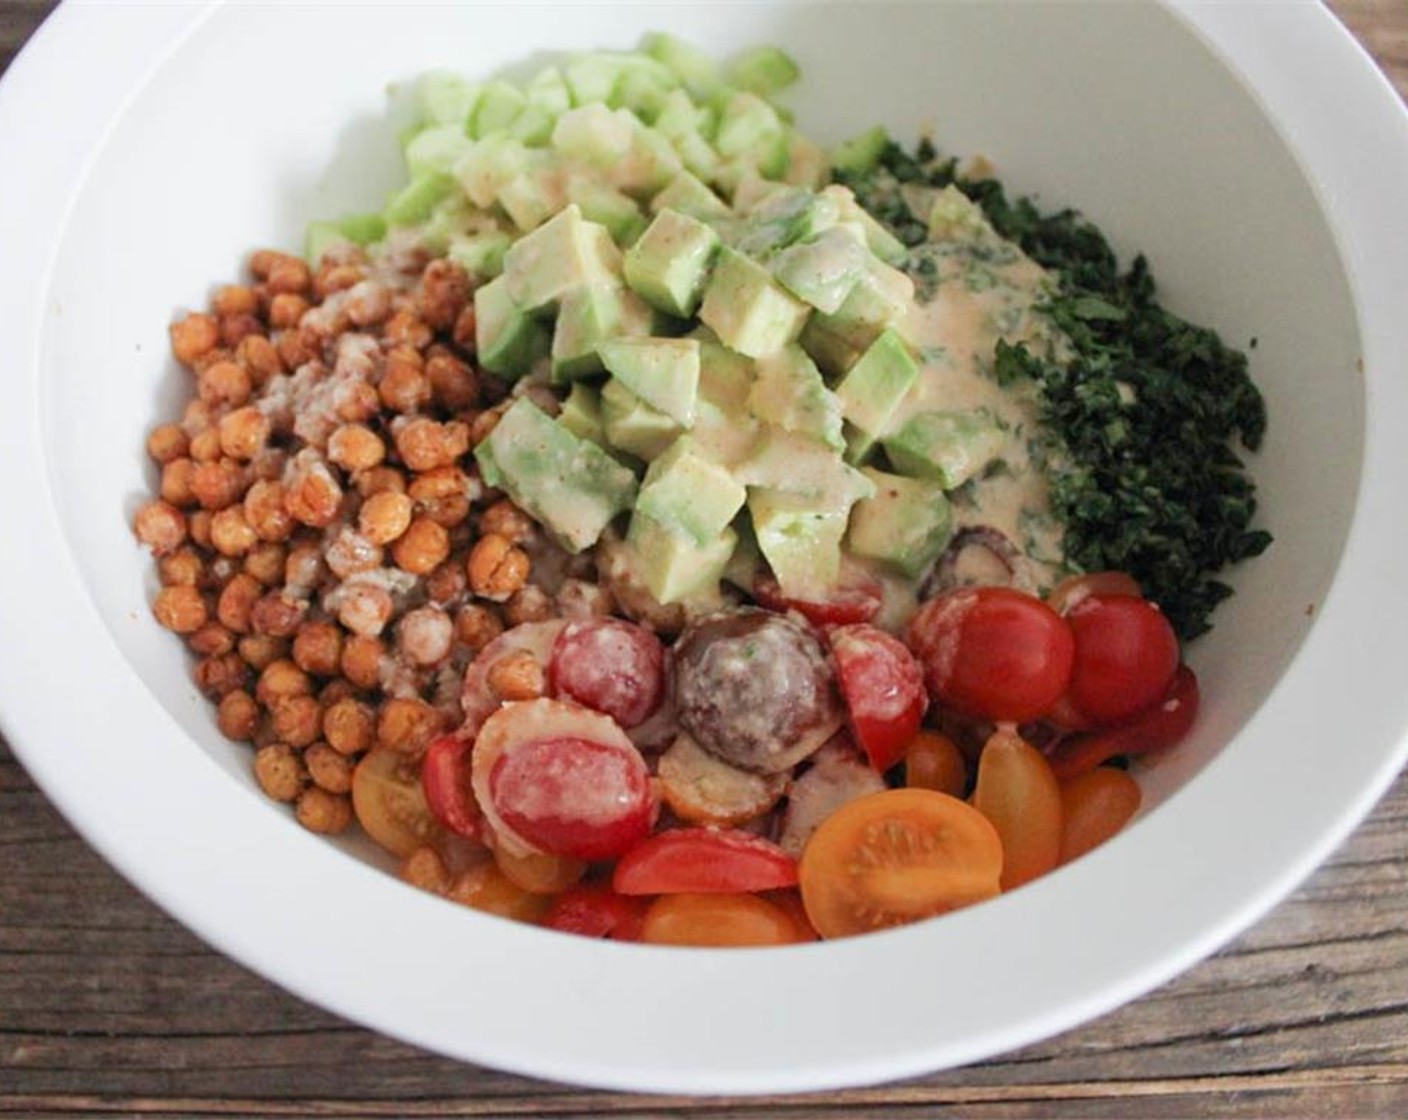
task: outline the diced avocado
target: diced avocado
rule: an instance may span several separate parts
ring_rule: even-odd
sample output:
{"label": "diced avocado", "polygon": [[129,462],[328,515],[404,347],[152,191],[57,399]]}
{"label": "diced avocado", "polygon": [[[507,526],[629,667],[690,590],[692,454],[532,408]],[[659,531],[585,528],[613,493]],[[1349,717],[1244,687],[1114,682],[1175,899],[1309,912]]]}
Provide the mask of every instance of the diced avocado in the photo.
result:
{"label": "diced avocado", "polygon": [[711,178],[720,160],[710,140],[716,127],[716,119],[709,109],[696,105],[684,89],[676,89],[667,94],[662,102],[653,125],[655,131],[669,140],[689,171],[700,178]]}
{"label": "diced avocado", "polygon": [[852,191],[846,187],[834,184],[824,188],[821,193],[832,196],[837,202],[841,221],[858,224],[872,253],[886,263],[892,265],[898,265],[907,257],[908,251],[904,244],[863,208],[856,200]]}
{"label": "diced avocado", "polygon": [[872,485],[862,474],[845,463],[839,452],[817,441],[774,427],[766,427],[756,442],[752,454],[734,468],[736,476],[745,486],[792,493],[812,507],[822,509],[848,509],[853,502],[872,493]]}
{"label": "diced avocado", "polygon": [[[838,218],[838,207],[833,197],[798,187],[785,187],[769,194],[749,212],[735,241],[738,250],[756,258],[764,258],[796,242],[809,240],[835,225]],[[741,204],[735,195],[735,207]]]}
{"label": "diced avocado", "polygon": [[561,299],[559,312],[553,327],[552,355],[552,380],[558,384],[602,372],[603,365],[597,348],[607,340],[625,334],[649,334],[651,325],[651,313],[632,292],[616,285],[584,285],[565,294]]}
{"label": "diced avocado", "polygon": [[897,407],[917,378],[919,367],[896,332],[886,328],[852,366],[836,388],[843,416],[850,426],[848,460],[859,463],[866,457],[875,441],[889,432],[891,421]]}
{"label": "diced avocado", "polygon": [[449,174],[431,172],[424,174],[413,179],[390,199],[384,212],[384,218],[390,226],[403,226],[416,224],[426,220],[437,203],[447,197],[455,189],[455,179]]}
{"label": "diced avocado", "polygon": [[983,471],[1003,450],[1007,437],[1004,427],[996,416],[985,407],[960,411],[933,411],[920,413],[910,418],[898,431],[882,440],[883,447],[896,472],[915,477],[937,481],[945,490],[952,490]]}
{"label": "diced avocado", "polygon": [[828,377],[835,378],[844,374],[859,358],[861,351],[846,338],[823,322],[823,315],[811,315],[798,341]]}
{"label": "diced avocado", "polygon": [[477,139],[506,130],[513,122],[526,105],[526,97],[519,88],[502,80],[494,80],[485,84],[468,122],[468,132],[472,138]]}
{"label": "diced avocado", "polygon": [[503,188],[525,173],[530,164],[530,150],[520,141],[501,134],[496,134],[472,143],[468,151],[459,159],[454,168],[454,175],[464,192],[475,205],[483,209],[493,206]]}
{"label": "diced avocado", "polygon": [[816,317],[821,325],[860,351],[868,348],[886,328],[898,323],[912,307],[914,288],[912,280],[905,274],[872,257],[838,310],[831,314],[818,312]]}
{"label": "diced avocado", "polygon": [[634,552],[635,568],[643,584],[660,603],[665,604],[715,592],[735,547],[738,535],[728,527],[710,541],[701,544],[690,537],[676,532],[638,509],[633,515],[626,539]]}
{"label": "diced avocado", "polygon": [[548,221],[514,243],[505,256],[503,279],[508,293],[518,306],[532,313],[551,311],[566,292],[585,285],[609,285],[619,282],[621,255],[605,227],[585,220],[576,205],[569,205]]}
{"label": "diced avocado", "polygon": [[936,195],[928,219],[928,232],[930,240],[973,240],[996,235],[981,208],[956,186],[951,183]]}
{"label": "diced avocado", "polygon": [[684,432],[684,428],[674,419],[648,404],[616,378],[610,378],[601,389],[602,418],[608,444],[647,462],[659,456]]}
{"label": "diced avocado", "polygon": [[570,391],[563,403],[557,422],[574,435],[600,445],[606,442],[599,391],[585,383],[579,381],[573,383]]}
{"label": "diced avocado", "polygon": [[[700,338],[700,397],[713,403],[726,413],[746,414],[748,399],[755,376],[754,362],[746,357],[724,346],[715,339]],[[709,329],[701,328],[691,335],[697,337]]]}
{"label": "diced avocado", "polygon": [[728,411],[702,396],[697,405],[695,422],[689,433],[695,445],[706,458],[735,471],[755,454],[762,425],[746,412]]}
{"label": "diced avocado", "polygon": [[728,217],[730,213],[729,206],[693,174],[687,170],[681,172],[661,191],[654,196],[650,203],[650,211],[657,214],[667,209],[674,210],[706,222]]}
{"label": "diced avocado", "polygon": [[613,518],[633,505],[638,488],[634,474],[589,440],[582,439],[551,419],[527,398],[522,396],[507,410],[481,446],[489,448],[490,470],[499,477],[498,486],[505,490],[513,501],[541,522],[562,546],[574,554],[593,544]]}
{"label": "diced avocado", "polygon": [[746,50],[733,57],[725,67],[725,77],[733,86],[764,96],[770,96],[792,85],[800,77],[800,72],[794,60],[785,52],[775,46],[761,45]]}
{"label": "diced avocado", "polygon": [[689,436],[683,436],[650,464],[641,486],[636,508],[677,533],[688,535],[700,546],[715,540],[744,505],[747,495],[744,486],[726,469],[709,458],[707,452]]}
{"label": "diced avocado", "polygon": [[[657,131],[641,126],[637,121],[630,148],[626,156],[612,165],[607,175],[611,184],[626,193],[643,201],[661,190],[685,168],[682,159],[669,139]],[[635,122],[635,118],[626,110],[617,110]]]}
{"label": "diced avocado", "polygon": [[564,67],[564,77],[574,105],[579,107],[609,101],[621,76],[621,66],[618,60],[603,53],[578,55]]}
{"label": "diced avocado", "polygon": [[724,344],[744,355],[755,358],[777,351],[799,335],[811,309],[776,283],[765,268],[726,246],[721,252],[706,288],[699,312],[700,319],[715,332]]}
{"label": "diced avocado", "polygon": [[444,70],[427,73],[418,82],[417,96],[423,118],[430,124],[453,124],[463,129],[467,124],[478,99],[481,87],[456,74]]}
{"label": "diced avocado", "polygon": [[836,171],[858,175],[867,173],[875,167],[891,138],[887,130],[882,126],[876,125],[837,145],[831,154],[831,164]]}
{"label": "diced avocado", "polygon": [[851,513],[847,538],[850,551],[858,556],[889,563],[913,580],[922,576],[942,553],[952,536],[951,509],[941,487],[934,481],[904,477],[867,468],[862,471],[876,487],[873,495],[857,502]]}
{"label": "diced avocado", "polygon": [[549,352],[549,336],[545,327],[526,312],[514,301],[506,285],[506,278],[502,276],[475,289],[474,297],[477,359],[486,370],[512,379],[528,372],[535,362]]}
{"label": "diced avocado", "polygon": [[571,107],[571,95],[561,71],[556,66],[548,66],[541,70],[530,80],[525,88],[525,93],[528,105],[541,108],[547,112],[553,120]]}
{"label": "diced avocado", "polygon": [[522,170],[514,178],[500,186],[498,197],[499,204],[518,228],[524,231],[534,230],[561,210],[566,201],[562,177],[558,173],[552,153],[539,149],[532,149],[525,152]]}
{"label": "diced avocado", "polygon": [[668,33],[651,33],[642,38],[641,47],[645,54],[663,63],[676,73],[692,97],[698,100],[709,100],[719,91],[722,85],[717,64],[708,54]]}
{"label": "diced avocado", "polygon": [[444,124],[429,126],[417,132],[404,147],[403,154],[408,173],[412,179],[430,173],[451,173],[459,160],[470,149],[472,142],[460,124]]}
{"label": "diced avocado", "polygon": [[578,205],[585,219],[606,226],[617,245],[624,247],[636,243],[648,224],[636,201],[620,191],[592,176],[572,175],[567,178],[566,191],[567,200]]}
{"label": "diced avocado", "polygon": [[769,266],[774,277],[793,294],[818,310],[829,314],[837,312],[864,273],[870,253],[855,226],[836,226],[809,240],[783,248],[771,260]]}
{"label": "diced avocado", "polygon": [[493,279],[502,273],[504,257],[512,242],[512,236],[503,230],[486,229],[481,231],[451,238],[447,248],[447,256],[466,270],[470,275],[483,280]]}
{"label": "diced avocado", "polygon": [[785,430],[817,440],[838,451],[843,450],[841,401],[826,386],[818,369],[802,348],[793,344],[757,360],[756,376],[747,401],[749,411],[760,420]]}
{"label": "diced avocado", "polygon": [[685,338],[617,338],[600,343],[598,350],[602,363],[611,374],[645,402],[687,429],[694,420],[700,372],[700,348],[697,340]]}
{"label": "diced avocado", "polygon": [[737,543],[722,576],[723,580],[751,594],[764,568],[764,562],[748,517],[741,517],[735,523],[734,530],[737,534]]}
{"label": "diced avocado", "polygon": [[758,142],[781,134],[785,126],[779,117],[776,107],[764,99],[749,91],[739,91],[732,94],[725,103],[719,119],[718,133],[715,138],[715,147],[722,158],[728,159],[742,155],[755,149]]}
{"label": "diced avocado", "polygon": [[849,508],[837,509],[813,506],[806,498],[781,490],[751,489],[747,504],[757,543],[785,595],[801,598],[818,598],[838,583],[840,571],[841,545],[849,514]]}
{"label": "diced avocado", "polygon": [[551,137],[551,145],[563,158],[607,172],[629,156],[639,123],[627,110],[611,110],[606,104],[592,102],[570,109],[558,118]]}
{"label": "diced avocado", "polygon": [[637,241],[624,255],[623,272],[627,284],[653,306],[668,314],[683,318],[691,317],[697,311],[709,273],[720,247],[719,237],[711,227],[696,219],[673,210],[661,210]]}

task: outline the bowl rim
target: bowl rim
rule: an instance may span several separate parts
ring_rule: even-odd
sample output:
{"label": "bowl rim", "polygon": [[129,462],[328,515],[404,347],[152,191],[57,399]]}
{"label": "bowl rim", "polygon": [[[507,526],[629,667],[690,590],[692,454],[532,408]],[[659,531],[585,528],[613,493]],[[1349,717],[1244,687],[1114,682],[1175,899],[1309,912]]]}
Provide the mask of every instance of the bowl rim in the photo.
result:
{"label": "bowl rim", "polygon": [[[53,260],[91,162],[128,100],[218,5],[110,11],[66,4],[48,19],[0,81],[0,166],[25,167],[29,190],[0,200],[0,358],[25,372],[0,420],[11,525],[26,526],[0,544],[0,577],[26,593],[0,595],[0,634],[59,635],[76,654],[62,671],[13,641],[0,648],[0,721],[19,760],[74,827],[134,884],[214,947],[288,990],[352,1020],[435,1052],[523,1074],[598,1087],[658,1092],[751,1093],[815,1090],[869,1084],[970,1062],[1045,1038],[1148,991],[1217,949],[1286,896],[1364,817],[1408,757],[1408,649],[1376,649],[1373,664],[1345,663],[1364,635],[1408,626],[1408,596],[1383,558],[1408,554],[1408,521],[1397,514],[1396,480],[1408,476],[1408,444],[1394,437],[1389,418],[1408,413],[1408,387],[1388,375],[1408,366],[1408,328],[1393,303],[1408,286],[1408,216],[1398,199],[1408,179],[1408,110],[1350,34],[1318,4],[1263,9],[1166,0],[1162,3],[1243,81],[1301,166],[1346,262],[1360,328],[1368,399],[1363,478],[1341,564],[1314,626],[1270,699],[1207,770],[1220,772],[1177,793],[1206,824],[1195,850],[1168,814],[1152,814],[1110,850],[1100,850],[1048,880],[944,920],[864,938],[778,950],[681,951],[571,939],[448,906],[353,860],[274,813],[251,813],[249,797],[203,751],[161,752],[183,736],[118,650],[88,599],[52,503],[37,381]],[[932,954],[1012,947],[1012,931],[1037,923],[1070,955],[1068,976],[1056,974],[1040,946],[1016,953],[1015,975],[1030,982],[1020,999],[971,975],[947,977],[943,997],[963,1021],[936,1021],[912,963]],[[1272,760],[1281,768],[1281,812],[1254,838],[1240,825],[1238,790],[1254,789]],[[115,725],[141,733],[100,758],[51,748],[72,733],[98,734]],[[153,811],[143,774],[160,764],[192,795]],[[395,912],[421,935],[420,951],[409,955],[365,916]],[[1083,905],[1121,891],[1129,904],[1098,930],[1083,927]],[[1321,772],[1318,744],[1350,730],[1333,777]],[[1211,877],[1201,855],[1221,844],[1239,860]],[[830,1010],[802,1026],[783,1009],[790,998]],[[836,1007],[868,1027],[862,1039],[832,1031]],[[493,1023],[466,1021],[460,1000],[493,1007]],[[629,1000],[639,1019],[613,1013],[601,1031],[601,1007]],[[672,1008],[688,1008],[688,1023],[676,1012],[668,1040],[654,1023]],[[63,83],[77,56],[85,60],[83,89]],[[1126,867],[1160,867],[1159,882],[1129,878]],[[320,950],[329,928],[344,938],[341,953]],[[85,705],[75,711],[72,670],[84,681]],[[1333,107],[1313,92],[1332,84],[1339,91]],[[238,821],[238,841],[211,825]],[[557,994],[549,1016],[540,1002],[544,990]],[[1296,74],[1277,67],[1294,55]]]}

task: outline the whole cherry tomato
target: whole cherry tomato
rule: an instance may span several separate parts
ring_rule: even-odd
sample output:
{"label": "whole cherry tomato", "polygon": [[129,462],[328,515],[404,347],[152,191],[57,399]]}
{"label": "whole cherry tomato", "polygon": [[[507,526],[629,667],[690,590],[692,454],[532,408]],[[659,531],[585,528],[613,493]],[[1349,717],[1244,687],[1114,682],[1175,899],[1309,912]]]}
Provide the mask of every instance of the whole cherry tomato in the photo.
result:
{"label": "whole cherry tomato", "polygon": [[1136,596],[1098,593],[1086,596],[1069,608],[1066,617],[1076,641],[1067,697],[1076,711],[1096,727],[1123,722],[1156,702],[1165,694],[1179,663],[1179,643],[1170,622],[1154,604]]}

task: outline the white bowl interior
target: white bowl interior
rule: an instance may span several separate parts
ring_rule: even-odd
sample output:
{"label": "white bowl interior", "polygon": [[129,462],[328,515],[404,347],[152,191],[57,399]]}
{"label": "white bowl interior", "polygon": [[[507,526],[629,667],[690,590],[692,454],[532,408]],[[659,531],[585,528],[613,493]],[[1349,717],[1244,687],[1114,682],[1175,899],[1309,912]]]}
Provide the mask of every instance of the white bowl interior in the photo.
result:
{"label": "white bowl interior", "polygon": [[[344,6],[222,6],[204,18],[122,107],[78,190],[55,251],[39,358],[42,436],[55,506],[86,589],[119,652],[181,730],[165,750],[198,749],[249,791],[249,813],[282,814],[255,790],[246,747],[225,742],[192,684],[180,645],[150,620],[151,561],[132,539],[129,518],[155,480],[141,448],[148,428],[177,411],[190,386],[168,356],[166,326],[183,307],[202,305],[213,284],[237,279],[248,251],[267,244],[297,249],[307,220],[377,206],[397,178],[398,87],[433,66],[483,74],[558,50],[632,46],[646,29],[668,29],[718,54],[761,41],[782,44],[800,60],[804,79],[790,100],[805,131],[828,143],[880,121],[905,140],[930,127],[944,151],[988,155],[1013,193],[1036,193],[1047,207],[1075,205],[1104,229],[1124,255],[1146,252],[1170,308],[1251,350],[1252,374],[1267,397],[1271,425],[1263,452],[1251,459],[1273,548],[1229,577],[1238,594],[1218,611],[1215,631],[1188,651],[1204,683],[1205,713],[1191,742],[1142,773],[1149,807],[1157,807],[1190,782],[1219,780],[1202,769],[1222,751],[1238,751],[1237,733],[1267,700],[1311,629],[1331,584],[1354,510],[1363,450],[1365,396],[1355,311],[1340,254],[1314,191],[1257,100],[1178,17],[1153,5],[978,4],[655,5]],[[289,845],[322,843],[288,824]]]}

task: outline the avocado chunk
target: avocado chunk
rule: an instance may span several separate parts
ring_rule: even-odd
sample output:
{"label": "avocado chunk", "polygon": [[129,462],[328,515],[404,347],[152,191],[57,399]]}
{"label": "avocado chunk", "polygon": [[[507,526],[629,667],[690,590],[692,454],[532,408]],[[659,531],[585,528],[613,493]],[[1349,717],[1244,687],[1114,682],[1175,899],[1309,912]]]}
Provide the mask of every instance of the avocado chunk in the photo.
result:
{"label": "avocado chunk", "polygon": [[906,246],[857,202],[852,191],[847,187],[834,184],[823,188],[821,193],[834,199],[838,207],[840,222],[853,223],[859,227],[871,252],[884,263],[897,267],[909,255]]}
{"label": "avocado chunk", "polygon": [[595,444],[577,436],[543,412],[526,397],[521,397],[508,409],[475,453],[487,481],[505,490],[513,501],[541,522],[562,546],[574,554],[594,544],[610,521],[634,504],[638,488],[634,474]]}
{"label": "avocado chunk", "polygon": [[731,213],[726,203],[689,171],[680,172],[667,186],[651,199],[650,208],[654,214],[670,209],[706,222],[730,217]]}
{"label": "avocado chunk", "polygon": [[566,190],[567,200],[578,205],[585,219],[607,227],[617,245],[628,246],[636,242],[647,226],[647,221],[635,200],[611,186],[586,175],[573,174],[567,177]]}
{"label": "avocado chunk", "polygon": [[508,294],[518,306],[531,314],[551,313],[566,292],[589,284],[610,285],[619,283],[621,254],[606,227],[585,220],[578,206],[572,203],[543,224],[514,243],[505,256],[503,278]]}
{"label": "avocado chunk", "polygon": [[841,545],[849,514],[849,505],[838,508],[815,505],[805,497],[782,490],[761,488],[749,490],[748,507],[759,547],[785,595],[801,598],[819,597],[837,584],[840,572]]}
{"label": "avocado chunk", "polygon": [[857,463],[868,455],[875,441],[889,432],[891,420],[899,404],[916,380],[919,367],[894,329],[886,329],[853,365],[836,388],[843,416],[851,427],[848,442],[848,459]]}
{"label": "avocado chunk", "polygon": [[608,445],[648,462],[660,455],[684,432],[684,427],[671,417],[650,405],[614,376],[606,382],[601,391],[602,419]]}
{"label": "avocado chunk", "polygon": [[928,219],[929,240],[952,240],[967,241],[982,240],[996,235],[980,206],[953,184],[949,184],[935,196]]}
{"label": "avocado chunk", "polygon": [[748,398],[755,378],[754,364],[751,360],[719,343],[706,328],[701,328],[690,335],[699,339],[701,369],[699,390],[701,398],[709,401],[727,414],[746,414]]}
{"label": "avocado chunk", "polygon": [[872,257],[836,312],[830,314],[817,312],[818,325],[862,352],[871,345],[883,330],[898,323],[912,307],[914,291],[913,281],[905,274]]}
{"label": "avocado chunk", "polygon": [[447,256],[466,270],[470,275],[482,280],[494,279],[502,273],[505,254],[512,243],[512,236],[506,231],[495,229],[485,229],[475,233],[457,235],[450,238],[447,248]]}
{"label": "avocado chunk", "polygon": [[607,340],[625,335],[649,335],[653,324],[653,313],[636,295],[623,287],[603,285],[589,285],[572,290],[562,297],[559,312],[553,328],[552,349],[552,381],[559,384],[602,372],[604,368],[598,349]]}
{"label": "avocado chunk", "polygon": [[759,419],[787,431],[814,439],[838,451],[845,448],[842,432],[842,403],[826,386],[817,367],[801,347],[793,344],[757,361],[756,376],[748,397],[748,410]]}
{"label": "avocado chunk", "polygon": [[858,501],[852,511],[846,540],[855,555],[890,564],[912,580],[921,577],[942,553],[952,536],[951,508],[941,486],[932,480],[910,478],[867,468],[862,472],[876,488],[870,497]]}
{"label": "avocado chunk", "polygon": [[846,463],[839,452],[815,440],[769,426],[761,432],[750,456],[735,467],[735,474],[746,486],[792,493],[814,507],[828,509],[848,509],[853,502],[872,493],[872,485],[866,477]]}
{"label": "avocado chunk", "polygon": [[837,312],[865,272],[870,254],[858,229],[851,224],[827,229],[811,240],[791,245],[778,252],[769,265],[772,274],[786,289],[818,310],[830,314]]}
{"label": "avocado chunk", "polygon": [[[799,187],[783,187],[769,192],[753,207],[744,222],[735,243],[737,249],[757,259],[763,259],[788,246],[814,238],[835,225],[839,216],[839,209],[833,197]],[[735,206],[740,203],[735,195]]]}
{"label": "avocado chunk", "polygon": [[921,412],[912,417],[893,434],[882,439],[882,445],[892,465],[897,472],[917,478],[935,480],[946,490],[952,490],[983,471],[1003,450],[1007,437],[1003,425],[991,410],[984,408],[966,410]]}
{"label": "avocado chunk", "polygon": [[697,340],[650,337],[610,339],[597,347],[603,365],[619,381],[649,405],[668,416],[682,427],[688,428],[694,420],[700,372],[699,344]]}
{"label": "avocado chunk", "polygon": [[875,167],[890,141],[889,132],[882,126],[876,125],[837,145],[831,154],[831,164],[835,170],[851,174],[864,174]]}
{"label": "avocado chunk", "polygon": [[701,544],[689,536],[680,534],[638,509],[632,517],[626,540],[633,550],[637,573],[648,590],[663,605],[702,595],[715,593],[737,542],[737,533],[727,526],[709,542]]}
{"label": "avocado chunk", "polygon": [[720,247],[719,235],[710,227],[697,219],[674,210],[665,209],[660,211],[636,242],[624,255],[623,270],[627,284],[659,311],[681,318],[691,318],[698,309],[709,273]]}
{"label": "avocado chunk", "polygon": [[509,293],[505,278],[502,276],[475,289],[474,298],[477,360],[485,369],[505,377],[515,378],[528,372],[537,360],[549,352],[550,340],[546,328],[518,306]]}
{"label": "avocado chunk", "polygon": [[701,320],[715,332],[723,343],[739,353],[755,358],[776,352],[799,335],[811,309],[776,283],[765,268],[735,250],[724,246],[706,287],[699,313]]}
{"label": "avocado chunk", "polygon": [[583,382],[579,381],[573,383],[556,422],[579,438],[588,440],[599,445],[605,445],[606,441],[599,390]]}
{"label": "avocado chunk", "polygon": [[745,488],[726,468],[711,460],[707,452],[688,435],[676,440],[666,452],[651,462],[642,483],[636,509],[678,534],[689,537],[698,545],[705,545],[715,540],[727,527],[744,504],[747,496]]}

